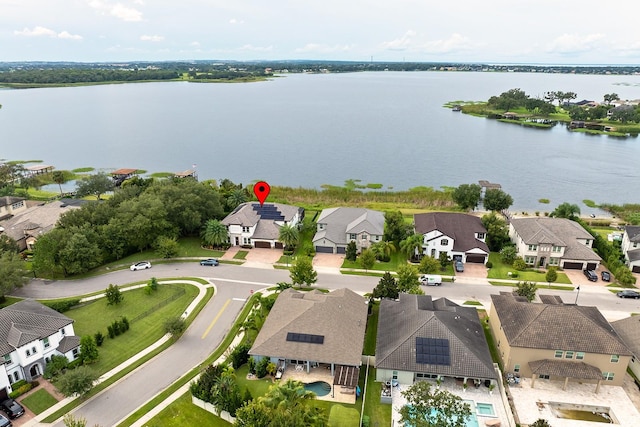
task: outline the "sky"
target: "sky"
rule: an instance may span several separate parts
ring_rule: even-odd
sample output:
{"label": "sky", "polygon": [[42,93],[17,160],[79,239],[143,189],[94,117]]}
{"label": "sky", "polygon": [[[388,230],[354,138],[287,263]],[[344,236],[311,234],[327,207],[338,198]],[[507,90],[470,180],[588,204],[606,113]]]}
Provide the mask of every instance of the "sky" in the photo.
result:
{"label": "sky", "polygon": [[594,64],[611,65],[640,63],[639,0],[456,0],[171,0],[0,0],[0,62],[21,61],[56,61],[101,62],[184,60],[327,60],[416,62],[449,62],[553,64]]}

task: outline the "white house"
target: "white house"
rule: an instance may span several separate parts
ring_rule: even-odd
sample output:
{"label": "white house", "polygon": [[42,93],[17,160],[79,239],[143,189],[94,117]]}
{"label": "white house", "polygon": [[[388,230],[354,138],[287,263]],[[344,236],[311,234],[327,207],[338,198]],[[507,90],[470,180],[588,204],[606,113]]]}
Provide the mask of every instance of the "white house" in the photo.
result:
{"label": "white house", "polygon": [[304,209],[294,206],[276,203],[264,203],[261,207],[260,203],[248,202],[239,205],[235,210],[221,221],[227,228],[231,246],[250,246],[258,248],[282,248],[283,244],[278,240],[280,227],[286,225],[295,226],[303,220],[304,214]]}
{"label": "white house", "polygon": [[383,212],[361,208],[350,208],[340,207],[323,210],[317,220],[317,229],[312,241],[317,253],[336,253],[345,254],[347,245],[352,241],[356,242],[358,252],[374,244],[383,240],[385,219]]}
{"label": "white house", "polygon": [[628,265],[632,272],[636,273],[640,273],[640,226],[626,226],[622,239],[621,248]]}
{"label": "white house", "polygon": [[484,263],[488,262],[489,249],[485,241],[487,231],[478,217],[461,213],[436,212],[430,213],[414,214],[415,233],[424,235],[423,246],[423,254],[438,259],[441,253],[445,253],[452,259],[473,263]]}
{"label": "white house", "polygon": [[581,226],[577,222],[562,218],[537,218],[515,218],[511,220],[509,234],[517,249],[517,254],[522,257],[527,265],[545,268],[549,266],[555,266],[564,269],[597,270],[601,259],[592,249],[594,237]]}
{"label": "white house", "polygon": [[3,362],[0,369],[0,401],[13,390],[10,385],[21,379],[29,381],[42,375],[45,367],[52,355],[65,356],[71,362],[78,357],[80,349],[78,337],[74,335],[73,320],[54,310],[33,300],[24,300],[0,310],[0,353],[3,357]]}

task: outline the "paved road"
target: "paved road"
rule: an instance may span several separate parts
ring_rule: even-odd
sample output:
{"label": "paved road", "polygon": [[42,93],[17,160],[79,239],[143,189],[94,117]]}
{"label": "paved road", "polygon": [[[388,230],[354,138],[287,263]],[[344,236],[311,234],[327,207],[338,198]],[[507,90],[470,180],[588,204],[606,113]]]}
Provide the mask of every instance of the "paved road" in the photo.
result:
{"label": "paved road", "polygon": [[[206,277],[216,284],[218,292],[178,342],[148,363],[76,410],[75,414],[85,417],[90,425],[98,423],[104,426],[114,425],[210,355],[224,338],[251,291],[289,280],[288,271],[269,268],[253,268],[223,264],[218,267],[203,267],[195,263],[156,264],[152,269],[135,272],[124,270],[78,281],[60,281],[48,282],[36,280],[15,292],[16,296],[36,298],[57,298],[89,293],[105,289],[111,283],[120,285],[153,277]],[[602,287],[583,284],[579,296],[576,291],[562,291],[548,290],[543,293],[559,295],[568,303],[573,303],[577,295],[579,305],[596,305],[611,320],[626,317],[631,312],[640,312],[640,300],[621,300]],[[435,297],[447,297],[459,303],[469,300],[477,300],[490,307],[490,294],[511,289],[491,286],[485,279],[462,278],[453,283],[446,283],[439,287],[423,287],[425,291]],[[375,277],[319,273],[317,286],[332,289],[346,287],[358,292],[370,292],[380,279]]]}

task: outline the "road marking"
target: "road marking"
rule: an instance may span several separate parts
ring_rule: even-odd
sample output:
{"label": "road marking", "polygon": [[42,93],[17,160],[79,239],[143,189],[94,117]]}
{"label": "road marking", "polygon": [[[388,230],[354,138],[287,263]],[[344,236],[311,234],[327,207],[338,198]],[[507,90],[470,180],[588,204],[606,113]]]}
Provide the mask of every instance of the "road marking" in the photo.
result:
{"label": "road marking", "polygon": [[246,298],[233,298],[234,301],[237,301],[246,302]]}
{"label": "road marking", "polygon": [[228,299],[223,306],[216,316],[212,321],[201,337],[201,339],[205,339],[205,338],[208,334],[214,325],[218,320],[224,311],[231,301],[232,300]]}

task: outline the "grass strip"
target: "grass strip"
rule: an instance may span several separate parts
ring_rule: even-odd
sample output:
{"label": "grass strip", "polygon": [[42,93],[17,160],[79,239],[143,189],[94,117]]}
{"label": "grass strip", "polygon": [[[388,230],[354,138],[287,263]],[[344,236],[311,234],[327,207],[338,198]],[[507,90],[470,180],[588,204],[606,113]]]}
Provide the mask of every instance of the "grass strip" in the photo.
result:
{"label": "grass strip", "polygon": [[29,409],[35,414],[39,414],[43,412],[54,405],[58,402],[55,397],[51,395],[48,391],[44,389],[40,389],[21,400],[21,403]]}
{"label": "grass strip", "polygon": [[[176,341],[173,339],[168,341],[136,362],[99,384],[82,397],[76,399],[42,420],[45,423],[52,423],[104,390],[142,365],[153,358],[172,345]],[[204,298],[187,318],[186,322],[188,327],[193,321],[204,307],[209,301],[213,295],[213,288],[208,288]]]}

